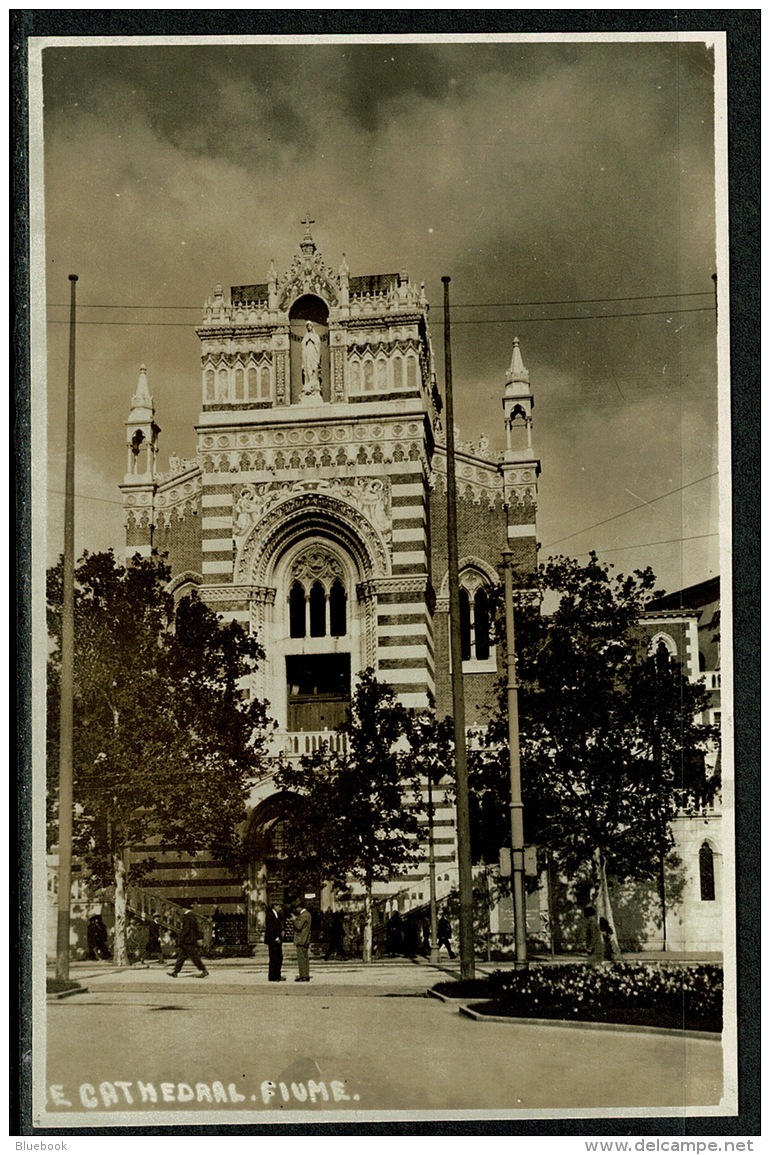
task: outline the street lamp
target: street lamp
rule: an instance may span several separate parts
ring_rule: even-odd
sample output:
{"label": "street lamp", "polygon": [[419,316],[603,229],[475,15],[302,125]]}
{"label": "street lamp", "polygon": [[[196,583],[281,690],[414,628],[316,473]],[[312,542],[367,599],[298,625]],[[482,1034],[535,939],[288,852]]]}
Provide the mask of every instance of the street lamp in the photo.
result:
{"label": "street lamp", "polygon": [[512,848],[512,888],[515,940],[515,959],[517,967],[527,966],[527,942],[524,876],[524,851],[523,806],[521,791],[518,706],[518,685],[516,671],[512,575],[512,550],[504,550],[502,566],[504,571],[507,662],[507,692],[510,782],[511,798],[510,805]]}

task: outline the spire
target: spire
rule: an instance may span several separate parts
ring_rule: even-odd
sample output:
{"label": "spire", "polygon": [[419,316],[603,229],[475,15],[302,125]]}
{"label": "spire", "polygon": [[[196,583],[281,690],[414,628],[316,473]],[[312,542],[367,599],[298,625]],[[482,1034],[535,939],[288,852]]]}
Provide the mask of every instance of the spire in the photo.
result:
{"label": "spire", "polygon": [[[153,399],[149,391],[146,366],[143,363],[140,367],[138,381],[131,405],[131,420],[135,419],[136,411],[141,411],[143,415],[145,412],[149,411],[150,416],[154,415]],[[142,420],[144,416],[139,416],[138,420]]]}
{"label": "spire", "polygon": [[529,371],[525,368],[520,350],[518,337],[514,337],[511,361],[508,373],[508,380],[512,382],[516,382],[529,383]]}

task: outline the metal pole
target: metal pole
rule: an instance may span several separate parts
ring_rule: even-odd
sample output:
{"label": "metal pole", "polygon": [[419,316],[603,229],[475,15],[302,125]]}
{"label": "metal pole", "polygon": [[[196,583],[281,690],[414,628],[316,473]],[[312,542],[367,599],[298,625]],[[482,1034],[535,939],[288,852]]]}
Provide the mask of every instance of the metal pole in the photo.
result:
{"label": "metal pole", "polygon": [[429,767],[428,778],[428,808],[429,830],[429,883],[430,921],[430,942],[429,963],[436,965],[439,960],[439,954],[437,936],[436,872],[435,865],[434,824],[434,811],[432,778]]}
{"label": "metal pole", "polygon": [[518,686],[516,668],[512,580],[512,551],[506,549],[503,553],[503,563],[505,586],[505,611],[507,658],[507,684],[509,755],[511,794],[512,878],[516,965],[527,966],[527,941],[524,875],[524,852],[523,807],[521,792],[518,707]]}
{"label": "metal pole", "polygon": [[447,493],[448,576],[450,599],[450,627],[452,678],[453,724],[456,776],[456,809],[460,918],[459,926],[460,970],[462,980],[475,978],[473,928],[473,903],[465,722],[465,712],[460,625],[459,577],[453,402],[449,301],[449,277],[444,275],[444,324]]}
{"label": "metal pole", "polygon": [[59,785],[59,805],[57,939],[56,977],[60,980],[69,980],[71,883],[72,875],[73,769],[73,686],[74,664],[74,488],[75,440],[75,345],[76,323],[76,275],[70,275],[71,288],[65,482],[63,580],[61,650]]}

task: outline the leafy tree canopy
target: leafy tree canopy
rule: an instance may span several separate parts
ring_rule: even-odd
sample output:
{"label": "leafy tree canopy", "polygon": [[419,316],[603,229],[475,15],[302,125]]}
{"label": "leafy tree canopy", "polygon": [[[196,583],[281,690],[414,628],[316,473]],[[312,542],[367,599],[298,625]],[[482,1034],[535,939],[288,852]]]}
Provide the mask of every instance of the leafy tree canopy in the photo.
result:
{"label": "leafy tree canopy", "polygon": [[[194,855],[204,849],[233,866],[242,855],[239,825],[243,821],[249,785],[263,765],[268,724],[265,703],[249,699],[244,685],[262,653],[259,644],[236,623],[225,624],[195,596],[182,599],[176,607],[168,589],[169,570],[161,560],[137,557],[127,566],[119,565],[111,552],[83,555],[75,574],[74,744],[75,853],[88,862],[95,876],[105,883],[115,874],[115,863],[125,850],[159,835],[165,846]],[[48,619],[51,638],[48,697],[51,842],[55,842],[58,769],[62,562],[48,573]]]}
{"label": "leafy tree canopy", "polygon": [[[516,611],[516,640],[523,800],[527,841],[550,847],[569,874],[590,865],[596,878],[608,871],[619,878],[655,877],[661,853],[671,847],[670,821],[678,809],[712,799],[719,783],[705,776],[703,753],[715,734],[696,720],[709,704],[705,688],[688,680],[678,663],[648,654],[648,645],[638,623],[653,594],[655,579],[650,569],[616,577],[593,553],[586,565],[561,556],[540,566],[531,589],[519,599]],[[470,758],[470,783],[477,811],[488,821],[477,825],[477,854],[496,855],[496,847],[484,844],[484,837],[500,846],[509,796],[507,708],[505,686],[501,684],[498,704],[492,713],[485,748]]]}

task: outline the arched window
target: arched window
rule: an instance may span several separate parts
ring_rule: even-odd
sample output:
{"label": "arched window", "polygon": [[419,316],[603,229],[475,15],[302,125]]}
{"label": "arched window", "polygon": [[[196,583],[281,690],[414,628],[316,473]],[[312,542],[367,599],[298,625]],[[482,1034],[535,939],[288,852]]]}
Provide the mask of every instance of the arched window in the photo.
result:
{"label": "arched window", "polygon": [[498,668],[494,645],[490,585],[494,579],[485,562],[479,562],[478,567],[469,561],[461,570],[459,582],[459,619],[462,662],[466,673],[493,673]]}
{"label": "arched window", "polygon": [[476,659],[480,661],[486,661],[490,655],[489,602],[486,590],[481,586],[475,593],[474,602],[474,650]]}
{"label": "arched window", "polygon": [[238,365],[235,369],[234,378],[234,395],[236,400],[244,400],[244,375],[242,366]]}
{"label": "arched window", "polygon": [[324,637],[326,633],[326,592],[321,582],[316,580],[311,587],[309,600],[310,622],[310,637]]}
{"label": "arched window", "polygon": [[395,389],[400,389],[403,385],[403,359],[399,356],[395,356],[393,363],[393,384]]}
{"label": "arched window", "polygon": [[364,389],[367,391],[372,391],[374,387],[374,365],[372,361],[367,359],[364,363]]}
{"label": "arched window", "polygon": [[257,372],[255,366],[249,366],[247,376],[247,395],[248,399],[256,399],[257,395]]}
{"label": "arched window", "polygon": [[377,362],[377,386],[378,390],[383,391],[387,390],[387,362],[384,357],[380,357]]}
{"label": "arched window", "polygon": [[228,377],[227,370],[223,367],[218,370],[217,377],[217,400],[227,400],[229,391],[228,386]]}
{"label": "arched window", "polygon": [[410,355],[407,359],[407,387],[410,389],[415,389],[417,384],[417,365],[415,357]]}
{"label": "arched window", "polygon": [[266,400],[270,398],[271,393],[270,374],[270,368],[265,364],[260,371],[260,399]]}
{"label": "arched window", "polygon": [[210,368],[205,371],[205,397],[207,401],[213,401],[215,398],[215,374],[213,369]]}
{"label": "arched window", "polygon": [[291,568],[289,600],[290,634],[291,638],[306,638],[345,637],[348,631],[347,612],[347,597],[344,569],[338,558],[319,542],[304,549],[296,558]]}
{"label": "arched window", "polygon": [[306,634],[306,600],[304,586],[298,581],[294,581],[291,587],[289,599],[289,610],[290,638],[304,638]]}
{"label": "arched window", "polygon": [[329,609],[330,635],[334,637],[342,637],[347,633],[346,620],[346,599],[344,587],[339,579],[335,579],[331,587],[329,597]]}
{"label": "arched window", "polygon": [[714,856],[711,846],[705,840],[699,849],[699,863],[700,895],[701,901],[715,901],[715,889]]}
{"label": "arched window", "polygon": [[460,616],[461,656],[463,661],[469,660],[471,656],[471,624],[470,601],[468,591],[462,586],[459,592]]}

